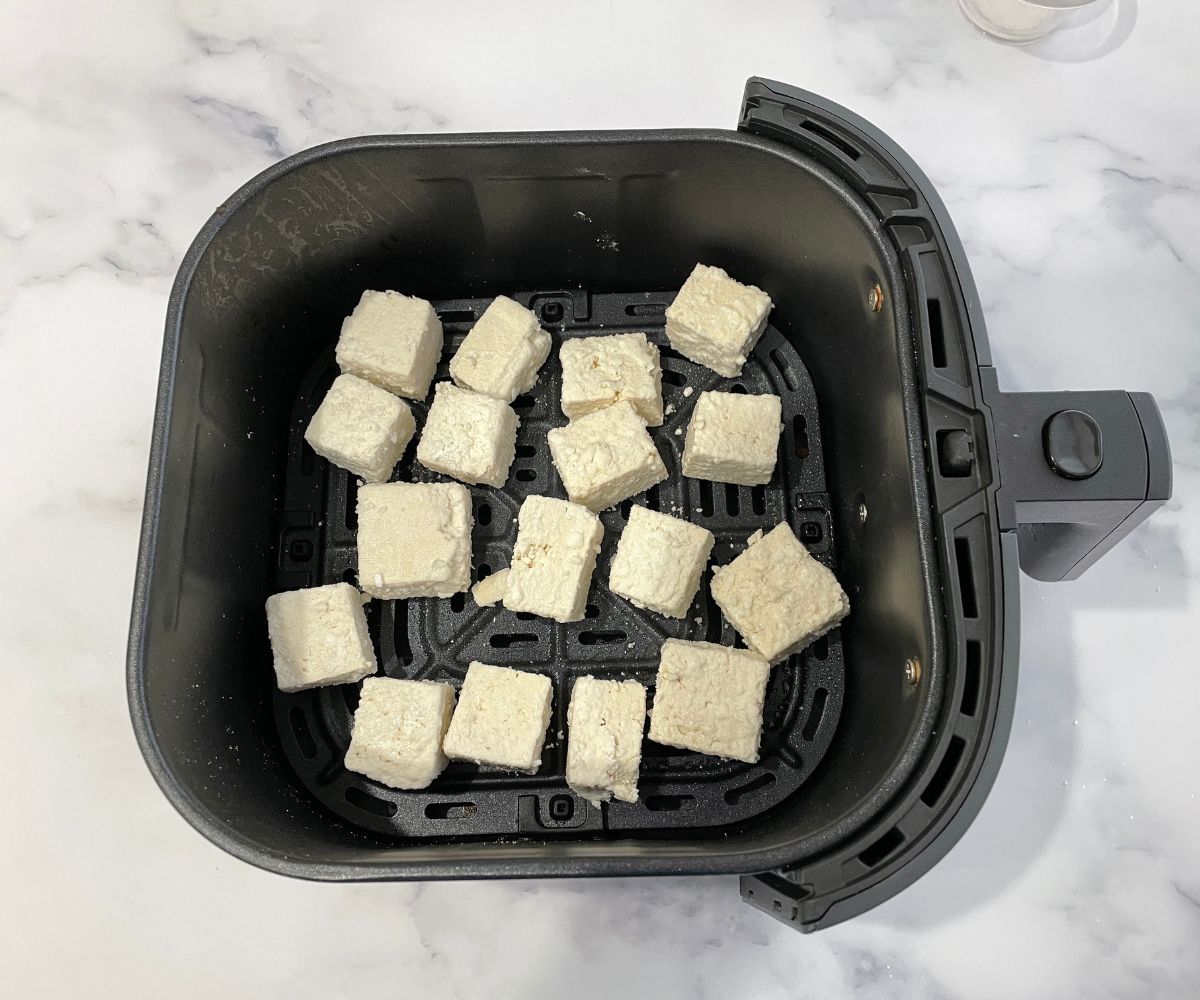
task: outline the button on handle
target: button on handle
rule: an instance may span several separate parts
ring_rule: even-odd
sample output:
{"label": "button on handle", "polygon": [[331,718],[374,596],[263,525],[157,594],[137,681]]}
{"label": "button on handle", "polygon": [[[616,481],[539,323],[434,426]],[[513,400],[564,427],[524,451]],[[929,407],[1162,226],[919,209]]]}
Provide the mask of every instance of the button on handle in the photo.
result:
{"label": "button on handle", "polygon": [[1159,410],[1150,394],[1113,391],[1004,393],[999,390],[995,368],[981,365],[979,372],[984,398],[991,412],[999,479],[995,498],[1002,530],[1016,531],[1022,569],[1036,579],[1051,581],[1075,579],[1171,497],[1171,463],[1169,446]]}

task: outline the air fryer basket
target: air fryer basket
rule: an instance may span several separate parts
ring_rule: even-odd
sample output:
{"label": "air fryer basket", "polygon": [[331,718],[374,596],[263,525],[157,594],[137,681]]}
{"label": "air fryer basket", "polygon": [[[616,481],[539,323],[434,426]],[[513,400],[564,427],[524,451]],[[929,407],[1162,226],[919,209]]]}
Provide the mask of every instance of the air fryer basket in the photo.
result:
{"label": "air fryer basket", "polygon": [[[867,910],[919,877],[960,837],[986,797],[1007,741],[1016,676],[1017,564],[1042,579],[1073,578],[1170,496],[1168,444],[1152,398],[1123,392],[1000,393],[966,260],[944,209],[921,172],[882,134],[844,110],[795,89],[756,79],[747,84],[739,130],[357,138],[298,154],[254,179],[216,212],[181,265],[168,316],[129,649],[129,691],[134,728],[155,780],[190,823],[232,854],[279,873],[328,880],[739,872],[745,900],[807,931]],[[566,704],[573,678],[585,673],[653,680],[658,644],[668,635],[736,641],[703,594],[681,623],[641,613],[605,590],[606,566],[629,506],[604,513],[606,541],[585,621],[563,626],[458,599],[371,603],[372,629],[385,673],[459,680],[469,660],[525,664],[555,679],[555,716],[539,773],[526,778],[455,764],[424,793],[396,793],[341,767],[356,691],[345,687],[285,696],[274,689],[261,606],[272,591],[354,578],[354,479],[311,455],[301,432],[334,373],[332,346],[340,322],[365,287],[395,287],[434,300],[448,334],[444,362],[491,296],[511,293],[537,311],[557,339],[598,331],[643,329],[665,349],[661,311],[697,259],[766,288],[777,303],[771,327],[739,380],[724,380],[664,349],[665,399],[676,408],[654,434],[673,477],[636,500],[713,528],[716,563],[727,562],[753,530],[786,520],[847,587],[854,611],[841,629],[773,671],[761,763],[749,767],[647,744],[640,802],[593,807],[571,795],[562,779]],[[786,425],[778,470],[768,487],[752,490],[679,478],[679,443],[697,391],[714,386],[782,395]],[[474,488],[476,573],[508,563],[516,506],[529,493],[564,494],[544,448],[545,430],[561,422],[555,362],[521,408],[517,461],[505,490]],[[396,478],[433,478],[407,457]]]}

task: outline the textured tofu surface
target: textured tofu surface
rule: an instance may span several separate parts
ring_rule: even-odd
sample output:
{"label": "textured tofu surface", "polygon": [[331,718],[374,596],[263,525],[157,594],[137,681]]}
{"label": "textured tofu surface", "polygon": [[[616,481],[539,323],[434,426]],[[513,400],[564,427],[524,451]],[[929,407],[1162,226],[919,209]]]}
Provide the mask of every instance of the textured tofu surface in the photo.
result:
{"label": "textured tofu surface", "polygon": [[627,524],[620,537],[610,569],[609,589],[635,604],[673,618],[684,618],[697,592],[714,542],[714,535],[706,529],[675,517],[638,506],[632,506]]}
{"label": "textured tofu surface", "polygon": [[628,401],[623,401],[572,420],[567,426],[551,429],[547,436],[552,458],[571,500],[596,511],[603,510],[643,491],[667,478],[667,470],[642,418]]}
{"label": "textured tofu surface", "polygon": [[501,601],[506,590],[509,573],[509,569],[502,569],[477,582],[471,589],[472,597],[476,604],[482,607],[495,605]]}
{"label": "textured tofu surface", "polygon": [[768,295],[757,287],[739,283],[720,268],[697,264],[666,313],[666,333],[671,346],[686,357],[727,377],[737,376],[765,328],[772,304]]}
{"label": "textured tofu surface", "polygon": [[510,403],[520,394],[534,385],[540,368],[547,358],[551,347],[551,336],[542,330],[536,316],[530,311],[509,298],[501,295],[493,301],[466,336],[450,363],[450,374],[456,384]]}
{"label": "textured tofu surface", "polygon": [[514,458],[519,419],[512,407],[502,400],[459,387],[448,381],[435,385],[434,395],[416,451],[417,460],[426,467],[467,483],[503,487]]}
{"label": "textured tofu surface", "polygon": [[645,334],[637,333],[583,337],[566,340],[558,350],[563,372],[561,395],[561,411],[572,419],[623,400],[630,402],[648,426],[660,426],[663,421],[662,375],[658,348],[648,341]]}
{"label": "textured tofu surface", "polygon": [[443,749],[448,757],[529,773],[536,772],[551,714],[552,688],[549,676],[476,662],[472,662],[467,671],[453,716],[443,742]]}
{"label": "textured tofu surface", "polygon": [[849,601],[833,573],[810,555],[787,523],[782,523],[757,540],[725,567],[715,570],[710,586],[711,592],[723,615],[743,637],[748,646],[774,664],[810,643],[840,622],[849,613]]}
{"label": "textured tofu surface", "polygon": [[414,433],[415,421],[408,404],[391,393],[354,375],[344,374],[336,378],[305,430],[305,439],[317,454],[370,482],[386,481]]}
{"label": "textured tofu surface", "polygon": [[290,692],[321,686],[356,682],[375,673],[377,664],[364,613],[362,595],[348,582],[275,594],[266,601],[267,624],[277,684],[281,691]]}
{"label": "textured tofu surface", "polygon": [[765,694],[770,667],[765,659],[753,652],[708,643],[669,639],[662,648],[648,738],[662,744],[752,763],[758,760]]}
{"label": "textured tofu surface", "polygon": [[357,501],[359,582],[364,591],[378,598],[393,599],[424,596],[445,597],[469,589],[471,570],[471,536],[473,520],[470,496],[466,487],[456,483],[386,483],[360,486]]}
{"label": "textured tofu surface", "polygon": [[455,703],[454,690],[450,684],[372,676],[364,681],[354,718],[350,744],[345,757],[345,767],[396,789],[419,789],[427,787],[449,763],[442,750],[442,743]]}
{"label": "textured tofu surface", "polygon": [[518,515],[518,531],[503,597],[504,606],[511,611],[528,612],[563,623],[581,620],[584,616],[588,590],[605,529],[596,514],[584,507],[564,500],[542,496],[530,496],[523,502]]}
{"label": "textured tofu surface", "polygon": [[576,680],[572,689],[568,712],[566,782],[577,794],[595,804],[610,798],[632,803],[637,800],[642,741],[646,712],[646,690],[635,681],[598,680],[588,675]]}
{"label": "textured tofu surface", "polygon": [[682,465],[683,476],[750,486],[767,484],[771,480],[776,464],[782,427],[782,403],[780,397],[768,394],[758,395],[705,391],[698,397],[686,434]]}
{"label": "textured tofu surface", "polygon": [[427,301],[392,291],[368,291],[364,292],[355,310],[344,320],[336,350],[336,360],[341,370],[369,381],[397,395],[420,400],[426,397],[443,345],[443,330],[433,306]]}

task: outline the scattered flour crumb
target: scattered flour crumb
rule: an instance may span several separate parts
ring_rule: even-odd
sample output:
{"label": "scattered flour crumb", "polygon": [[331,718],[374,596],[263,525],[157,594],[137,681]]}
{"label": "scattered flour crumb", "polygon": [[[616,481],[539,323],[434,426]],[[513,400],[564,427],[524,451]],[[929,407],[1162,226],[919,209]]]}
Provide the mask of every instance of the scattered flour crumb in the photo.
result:
{"label": "scattered flour crumb", "polygon": [[665,409],[664,414],[669,416],[675,412],[676,408],[673,403],[667,405]]}
{"label": "scattered flour crumb", "polygon": [[681,436],[682,434],[682,428],[676,428],[674,432],[675,437],[676,436]]}
{"label": "scattered flour crumb", "polygon": [[694,390],[692,386],[686,386],[683,390],[683,394],[685,397],[689,397],[693,394]]}
{"label": "scattered flour crumb", "polygon": [[698,625],[702,624],[703,620],[701,616],[698,616],[694,618],[694,623]]}

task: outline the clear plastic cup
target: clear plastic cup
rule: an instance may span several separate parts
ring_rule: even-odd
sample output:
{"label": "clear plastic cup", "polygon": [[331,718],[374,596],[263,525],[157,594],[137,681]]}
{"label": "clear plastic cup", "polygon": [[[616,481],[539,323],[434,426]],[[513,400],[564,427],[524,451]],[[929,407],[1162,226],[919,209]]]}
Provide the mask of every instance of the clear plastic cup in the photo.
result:
{"label": "clear plastic cup", "polygon": [[1070,20],[1072,12],[1097,1],[1095,0],[958,0],[961,9],[976,28],[995,39],[1012,44],[1028,44],[1043,38]]}

